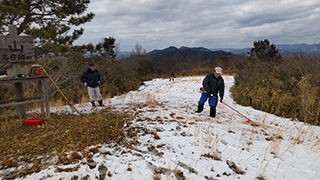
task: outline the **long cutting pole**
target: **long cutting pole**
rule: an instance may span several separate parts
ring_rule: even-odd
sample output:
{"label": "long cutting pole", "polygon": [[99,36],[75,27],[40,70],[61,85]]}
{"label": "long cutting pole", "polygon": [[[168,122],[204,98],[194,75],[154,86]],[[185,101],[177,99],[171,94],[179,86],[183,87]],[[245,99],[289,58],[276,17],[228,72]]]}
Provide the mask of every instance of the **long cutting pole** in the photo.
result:
{"label": "long cutting pole", "polygon": [[222,103],[231,109],[236,112],[240,115],[246,119],[248,120],[245,122],[249,123],[252,123],[253,121],[249,119],[249,118],[245,116],[241,113],[235,109],[224,102],[217,98],[218,97],[212,96]]}
{"label": "long cutting pole", "polygon": [[227,104],[224,102],[220,100],[219,101],[225,105],[239,114],[243,117],[247,119],[248,120],[245,122],[250,123],[253,121],[251,120],[247,117],[245,116],[241,113]]}
{"label": "long cutting pole", "polygon": [[42,66],[43,65],[36,64],[32,66],[39,66],[49,78],[51,81],[55,86],[61,94],[69,104],[70,108],[74,110],[80,115],[82,114],[73,106],[73,105],[62,92],[58,86],[57,86],[53,80]]}

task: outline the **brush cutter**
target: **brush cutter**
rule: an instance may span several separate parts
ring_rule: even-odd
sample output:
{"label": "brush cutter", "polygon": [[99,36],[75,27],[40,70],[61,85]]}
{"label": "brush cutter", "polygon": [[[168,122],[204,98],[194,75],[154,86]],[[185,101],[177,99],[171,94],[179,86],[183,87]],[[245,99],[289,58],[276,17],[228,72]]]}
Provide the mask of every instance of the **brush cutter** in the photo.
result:
{"label": "brush cutter", "polygon": [[69,105],[71,109],[76,111],[80,116],[81,114],[73,105],[62,92],[58,86],[57,86],[53,80],[42,66],[43,65],[35,64],[33,65],[32,66],[30,74],[34,73],[33,75],[41,77],[39,76],[42,76],[47,75],[51,81],[55,86],[61,94],[69,104]]}
{"label": "brush cutter", "polygon": [[[249,118],[245,116],[241,113],[227,104],[216,97],[212,95],[209,96],[211,96],[215,98],[216,100],[220,101],[220,102],[228,107],[239,114],[246,119],[248,120],[245,122],[249,123],[253,123],[253,121],[249,119]],[[200,92],[205,93],[208,95],[210,95],[205,91],[203,87],[201,87],[200,90]]]}
{"label": "brush cutter", "polygon": [[253,121],[249,119],[249,118],[245,116],[235,109],[230,106],[224,102],[216,98],[218,100],[225,105],[239,114],[243,117],[247,119],[247,121],[245,122],[249,123],[253,123]]}

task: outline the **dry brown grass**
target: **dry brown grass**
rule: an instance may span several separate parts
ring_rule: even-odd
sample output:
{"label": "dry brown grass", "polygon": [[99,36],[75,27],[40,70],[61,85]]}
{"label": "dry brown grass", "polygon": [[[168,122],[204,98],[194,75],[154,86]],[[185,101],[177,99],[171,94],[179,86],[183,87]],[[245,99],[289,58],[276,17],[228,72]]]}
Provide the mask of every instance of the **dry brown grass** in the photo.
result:
{"label": "dry brown grass", "polygon": [[80,104],[86,103],[91,101],[89,99],[87,96],[83,95],[81,98],[79,105]]}
{"label": "dry brown grass", "polygon": [[[311,151],[314,147],[319,146],[320,146],[320,138],[319,138],[310,149]],[[317,149],[315,150],[320,150],[320,147]]]}
{"label": "dry brown grass", "polygon": [[274,155],[274,158],[279,157],[279,153],[281,148],[283,137],[283,135],[281,130],[280,128],[274,132],[271,138],[271,141],[269,145],[270,151],[270,153]]}
{"label": "dry brown grass", "polygon": [[251,139],[252,130],[251,130],[249,135],[248,132],[249,132],[248,129],[244,128],[243,127],[241,134],[241,138],[239,139],[239,143],[242,150],[244,150],[248,151],[250,149],[250,145],[252,145],[252,137]]}
{"label": "dry brown grass", "polygon": [[266,180],[266,178],[264,176],[260,175],[256,177],[256,180]]}
{"label": "dry brown grass", "polygon": [[50,107],[65,106],[66,104],[62,99],[58,99],[56,100],[50,100],[49,103]]}
{"label": "dry brown grass", "polygon": [[257,174],[260,174],[256,177],[260,177],[263,178],[265,173],[266,173],[269,162],[269,159],[267,162],[266,159],[267,153],[270,147],[270,143],[266,149],[264,154],[260,154],[257,162]]}
{"label": "dry brown grass", "polygon": [[[0,161],[2,169],[30,163],[35,163],[33,167],[22,173],[18,171],[10,175],[10,178],[23,177],[28,174],[40,171],[42,169],[47,167],[49,162],[54,156],[58,156],[59,160],[55,163],[64,164],[70,164],[78,161],[86,156],[88,160],[90,153],[86,153],[86,147],[94,145],[114,142],[117,144],[126,144],[130,146],[125,140],[125,137],[132,137],[136,134],[133,129],[126,133],[124,133],[124,123],[130,124],[127,114],[123,114],[111,112],[109,109],[104,109],[98,113],[79,116],[73,115],[61,115],[51,114],[51,119],[46,121],[40,126],[23,126],[24,119],[15,117],[14,115],[8,114],[0,120]],[[80,152],[85,155],[84,157],[72,156],[62,152],[74,152]],[[5,117],[7,120],[3,121]]]}

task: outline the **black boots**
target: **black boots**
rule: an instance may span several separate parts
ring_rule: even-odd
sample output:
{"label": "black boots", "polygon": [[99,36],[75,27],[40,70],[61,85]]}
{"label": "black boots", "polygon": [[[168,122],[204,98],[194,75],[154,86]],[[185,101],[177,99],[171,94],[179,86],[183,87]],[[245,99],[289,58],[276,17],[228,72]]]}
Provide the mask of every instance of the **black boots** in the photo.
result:
{"label": "black boots", "polygon": [[215,117],[216,115],[216,107],[210,107],[210,117]]}
{"label": "black boots", "polygon": [[[102,102],[102,100],[100,100],[99,102],[98,100],[99,106],[104,106]],[[92,106],[95,107],[96,107],[95,102],[93,101],[91,101]]]}
{"label": "black boots", "polygon": [[[210,107],[210,117],[215,117],[216,115],[216,107]],[[198,107],[197,111],[194,112],[196,113],[201,113],[203,111],[204,107],[203,105],[198,105]]]}
{"label": "black boots", "polygon": [[104,106],[102,102],[102,100],[100,100],[99,102],[98,100],[99,106]]}
{"label": "black boots", "polygon": [[95,107],[96,107],[95,102],[93,101],[91,101],[92,106]]}
{"label": "black boots", "polygon": [[196,113],[201,113],[203,110],[203,105],[198,105],[198,111],[197,109]]}

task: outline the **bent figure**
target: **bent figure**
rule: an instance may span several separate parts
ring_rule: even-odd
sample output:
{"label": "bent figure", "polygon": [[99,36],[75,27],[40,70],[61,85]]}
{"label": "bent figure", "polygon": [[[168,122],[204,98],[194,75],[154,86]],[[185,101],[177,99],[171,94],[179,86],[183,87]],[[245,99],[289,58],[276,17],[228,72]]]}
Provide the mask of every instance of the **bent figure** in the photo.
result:
{"label": "bent figure", "polygon": [[201,95],[200,99],[198,102],[198,108],[196,112],[197,113],[201,113],[203,110],[204,105],[207,100],[208,100],[210,108],[210,117],[215,117],[216,115],[216,108],[218,101],[218,94],[219,92],[220,101],[222,102],[224,94],[225,85],[224,84],[224,80],[221,75],[222,73],[222,68],[220,67],[216,67],[213,73],[212,72],[207,74],[202,83],[203,87],[203,89],[202,87],[203,92]]}

